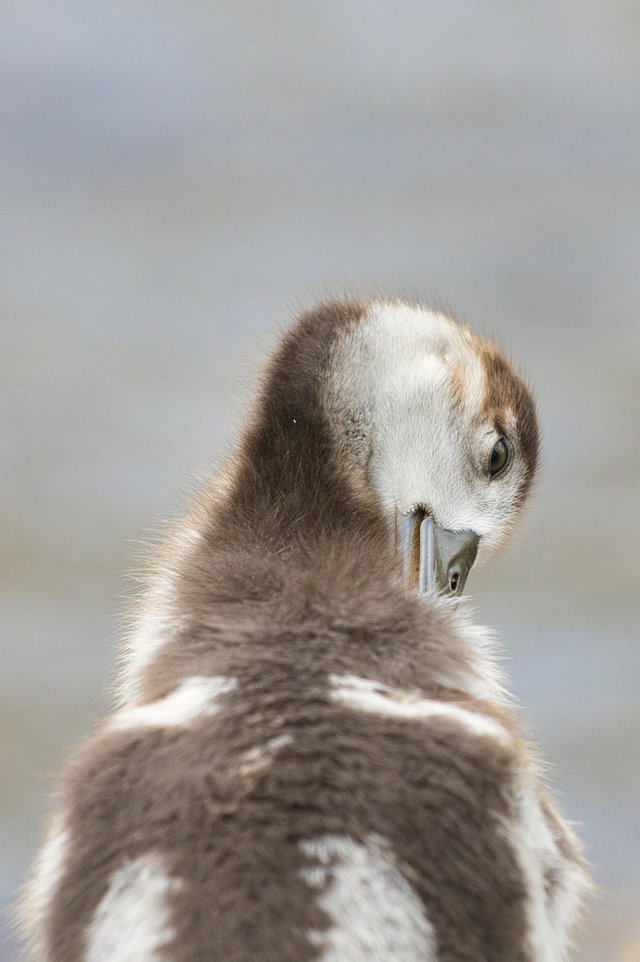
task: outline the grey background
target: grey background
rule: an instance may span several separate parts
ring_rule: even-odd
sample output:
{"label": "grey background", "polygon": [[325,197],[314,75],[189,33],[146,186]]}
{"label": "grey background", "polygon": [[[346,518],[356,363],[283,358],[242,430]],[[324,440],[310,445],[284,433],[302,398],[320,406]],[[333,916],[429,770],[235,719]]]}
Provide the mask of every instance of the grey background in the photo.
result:
{"label": "grey background", "polygon": [[[515,548],[469,581],[481,617],[505,641],[512,684],[548,760],[566,812],[579,823],[599,883],[607,890],[589,910],[586,958],[604,958],[640,905],[638,557],[639,483],[640,7],[630,0],[512,3],[441,0],[258,2],[25,0],[0,6],[1,388],[4,395],[0,460],[2,597],[0,897],[10,903],[36,848],[52,774],[106,707],[120,613],[139,541],[179,509],[184,492],[232,446],[257,361],[294,310],[322,294],[374,290],[451,304],[458,315],[501,342],[528,374],[540,399],[545,456],[534,505]],[[15,958],[7,935],[0,959]]]}

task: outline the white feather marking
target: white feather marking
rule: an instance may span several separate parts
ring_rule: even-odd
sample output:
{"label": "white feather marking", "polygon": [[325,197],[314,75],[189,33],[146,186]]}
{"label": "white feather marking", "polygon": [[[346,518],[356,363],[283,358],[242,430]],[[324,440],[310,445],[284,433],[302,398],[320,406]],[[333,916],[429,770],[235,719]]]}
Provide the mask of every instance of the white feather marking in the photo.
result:
{"label": "white feather marking", "polygon": [[254,747],[243,753],[241,757],[241,762],[239,768],[240,775],[245,776],[253,775],[265,770],[272,764],[275,754],[281,749],[292,743],[293,739],[288,733],[272,738],[263,745]]}
{"label": "white feather marking", "polygon": [[25,929],[32,939],[34,949],[41,948],[38,957],[47,958],[47,953],[44,947],[45,941],[42,937],[48,912],[63,875],[70,835],[69,830],[65,827],[63,819],[59,816],[54,820],[46,840],[37,857],[32,877],[18,908],[18,916]]}
{"label": "white feather marking", "polygon": [[122,675],[118,687],[118,702],[123,704],[135,701],[141,694],[141,680],[144,673],[162,647],[173,639],[188,626],[188,622],[177,606],[177,579],[182,568],[202,540],[202,533],[195,528],[187,528],[178,532],[168,547],[167,554],[171,564],[158,564],[154,570],[154,576],[144,599],[143,609],[134,629],[125,644]]}
{"label": "white feather marking", "polygon": [[353,675],[331,675],[330,680],[332,685],[331,698],[357,710],[402,720],[422,722],[437,719],[442,719],[454,722],[473,734],[480,736],[503,740],[510,737],[503,726],[492,718],[450,703],[420,697],[418,693],[392,688],[379,682]]}
{"label": "white feather marking", "polygon": [[301,843],[303,852],[317,863],[301,872],[307,884],[322,890],[317,901],[332,923],[326,931],[312,931],[307,934],[312,944],[322,948],[321,962],[428,962],[436,959],[436,941],[432,927],[426,916],[424,905],[397,865],[388,842],[379,836],[371,835],[363,846],[347,836],[328,835]]}
{"label": "white feather marking", "polygon": [[134,860],[125,862],[111,877],[109,888],[99,904],[86,934],[86,962],[158,962],[165,957],[161,950],[176,937],[167,902],[167,896],[180,890],[183,884],[181,880],[170,878],[166,873],[163,860],[159,854],[151,852]]}
{"label": "white feather marking", "polygon": [[110,730],[121,730],[142,727],[150,727],[154,728],[186,726],[203,716],[216,715],[220,709],[219,697],[237,689],[237,679],[220,676],[194,676],[186,679],[173,691],[156,701],[118,712],[109,719]]}
{"label": "white feather marking", "polygon": [[564,942],[567,949],[571,947],[572,936],[575,931],[584,897],[590,886],[584,870],[574,863],[565,862],[558,870],[555,889],[551,897],[549,908],[552,928],[557,934],[558,941]]}
{"label": "white feather marking", "polygon": [[[559,849],[541,805],[536,787],[530,773],[526,770],[521,776],[515,795],[516,820],[505,827],[527,885],[528,934],[535,962],[559,962],[567,958],[572,932],[582,897],[588,885],[585,873],[580,865],[567,859]],[[552,873],[556,881],[555,891],[550,896],[546,884],[547,873]]]}
{"label": "white feather marking", "polygon": [[460,639],[464,641],[471,671],[465,666],[457,679],[437,679],[440,683],[464,692],[472,697],[498,704],[511,704],[513,700],[506,687],[504,674],[500,664],[500,651],[498,643],[492,631],[484,626],[475,624],[466,609],[469,604],[469,598],[449,598],[442,595],[435,603],[439,606],[447,609]]}

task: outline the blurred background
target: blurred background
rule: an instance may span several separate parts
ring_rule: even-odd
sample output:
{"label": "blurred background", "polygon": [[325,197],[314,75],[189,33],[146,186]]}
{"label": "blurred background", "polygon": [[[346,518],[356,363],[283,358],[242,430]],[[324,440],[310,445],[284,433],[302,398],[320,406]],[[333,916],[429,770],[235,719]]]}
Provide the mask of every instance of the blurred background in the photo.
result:
{"label": "blurred background", "polygon": [[[448,305],[474,328],[499,340],[529,377],[540,399],[545,462],[528,522],[512,550],[468,582],[482,622],[493,625],[505,645],[510,676],[530,728],[540,742],[565,811],[578,824],[603,894],[590,906],[580,960],[604,959],[640,906],[640,681],[638,524],[640,508],[640,7],[632,0],[540,0],[536,3],[447,0],[313,0],[211,0],[24,1],[0,6],[1,388],[5,395],[0,464],[2,597],[0,900],[9,905],[36,849],[54,772],[107,706],[122,606],[140,542],[178,510],[197,477],[219,463],[233,443],[259,359],[294,312],[326,294],[378,291]],[[7,924],[0,960],[15,960],[17,951]]]}

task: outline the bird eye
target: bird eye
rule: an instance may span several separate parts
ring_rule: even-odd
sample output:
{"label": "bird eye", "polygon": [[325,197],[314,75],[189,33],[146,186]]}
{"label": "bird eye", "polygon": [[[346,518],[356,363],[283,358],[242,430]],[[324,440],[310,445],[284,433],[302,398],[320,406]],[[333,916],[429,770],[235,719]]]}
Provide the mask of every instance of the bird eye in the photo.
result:
{"label": "bird eye", "polygon": [[500,437],[494,446],[491,453],[489,465],[489,472],[490,480],[492,480],[502,473],[508,465],[510,460],[510,450],[506,438]]}

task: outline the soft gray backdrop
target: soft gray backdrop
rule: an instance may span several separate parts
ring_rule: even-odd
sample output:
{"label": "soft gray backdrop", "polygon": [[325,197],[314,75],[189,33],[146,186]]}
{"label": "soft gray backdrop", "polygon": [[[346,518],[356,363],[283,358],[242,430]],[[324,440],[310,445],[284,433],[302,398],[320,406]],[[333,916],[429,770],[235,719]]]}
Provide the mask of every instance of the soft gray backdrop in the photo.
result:
{"label": "soft gray backdrop", "polygon": [[[106,707],[121,602],[140,539],[178,509],[195,476],[218,462],[233,441],[257,361],[294,310],[326,292],[377,290],[446,303],[481,331],[495,335],[525,370],[538,393],[545,436],[543,471],[526,529],[511,552],[469,582],[483,621],[494,625],[506,646],[514,687],[548,759],[566,811],[578,822],[599,882],[609,890],[591,910],[590,959],[613,942],[640,896],[638,559],[640,400],[640,7],[632,0],[464,3],[460,0],[263,0],[107,0],[25,0],[0,6],[0,186],[2,206],[1,385],[5,396],[1,460],[3,603],[0,895],[9,903],[37,845],[51,774]],[[15,958],[7,935],[0,959]]]}

